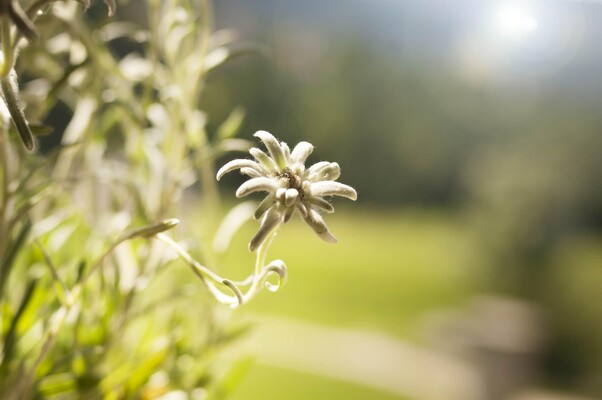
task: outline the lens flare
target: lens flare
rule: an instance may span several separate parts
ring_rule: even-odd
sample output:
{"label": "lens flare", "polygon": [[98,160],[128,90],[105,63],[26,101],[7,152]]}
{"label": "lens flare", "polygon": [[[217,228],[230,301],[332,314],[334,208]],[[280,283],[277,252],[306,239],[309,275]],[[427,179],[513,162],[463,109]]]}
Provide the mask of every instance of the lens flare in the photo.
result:
{"label": "lens flare", "polygon": [[497,17],[497,25],[501,32],[506,36],[518,36],[533,32],[538,28],[538,21],[526,10],[518,6],[507,7],[500,10]]}

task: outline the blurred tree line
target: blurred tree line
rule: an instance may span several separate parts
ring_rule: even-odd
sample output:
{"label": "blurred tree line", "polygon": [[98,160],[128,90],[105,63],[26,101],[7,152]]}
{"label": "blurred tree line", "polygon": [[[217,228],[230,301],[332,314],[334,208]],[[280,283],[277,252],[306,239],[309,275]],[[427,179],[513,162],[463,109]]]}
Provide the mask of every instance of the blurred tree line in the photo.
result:
{"label": "blurred tree line", "polygon": [[[517,250],[528,252],[552,240],[558,233],[602,228],[602,190],[598,162],[602,139],[602,118],[593,102],[578,101],[558,87],[526,83],[501,87],[497,85],[475,85],[465,81],[456,71],[436,63],[413,64],[360,37],[347,36],[336,39],[336,44],[322,49],[305,49],[309,54],[297,54],[295,48],[289,46],[285,55],[274,49],[271,57],[256,56],[241,60],[245,68],[234,65],[210,78],[206,103],[217,124],[227,116],[222,112],[231,104],[242,105],[247,112],[245,132],[266,129],[291,142],[306,139],[316,144],[316,157],[339,159],[344,175],[360,191],[360,201],[377,206],[429,206],[485,210],[488,225],[494,226],[505,236],[519,236],[526,241]],[[305,57],[317,58],[308,62]]]}

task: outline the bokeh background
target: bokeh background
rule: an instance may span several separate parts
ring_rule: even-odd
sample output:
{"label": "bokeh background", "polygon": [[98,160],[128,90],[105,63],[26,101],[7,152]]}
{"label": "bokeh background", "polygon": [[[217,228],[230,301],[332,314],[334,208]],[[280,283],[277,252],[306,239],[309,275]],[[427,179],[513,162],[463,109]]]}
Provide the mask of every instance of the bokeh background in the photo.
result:
{"label": "bokeh background", "polygon": [[[279,294],[261,296],[242,313],[256,327],[235,355],[246,354],[231,378],[243,377],[231,399],[543,399],[602,398],[602,112],[602,1],[331,0],[219,0],[214,3],[218,29],[232,29],[241,37],[241,47],[257,49],[210,76],[203,104],[216,127],[236,105],[247,111],[243,132],[267,130],[290,144],[306,139],[316,146],[312,161],[324,159],[341,163],[342,181],[357,188],[360,199],[353,205],[340,200],[328,223],[340,242],[336,247],[319,242],[300,222],[285,226],[270,256],[286,259],[291,280]],[[252,262],[250,254],[232,254],[225,262],[232,271]],[[241,249],[255,227],[251,226],[237,237]],[[233,174],[224,185],[234,187],[241,179]],[[230,188],[223,198],[234,197]]]}

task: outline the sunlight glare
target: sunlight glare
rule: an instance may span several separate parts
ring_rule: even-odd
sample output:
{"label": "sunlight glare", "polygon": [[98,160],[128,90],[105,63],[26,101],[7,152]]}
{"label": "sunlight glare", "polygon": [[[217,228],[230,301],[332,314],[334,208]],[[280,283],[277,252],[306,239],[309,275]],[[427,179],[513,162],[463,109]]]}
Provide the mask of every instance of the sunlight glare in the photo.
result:
{"label": "sunlight glare", "polygon": [[538,21],[524,9],[517,6],[512,7],[508,7],[500,10],[498,14],[498,27],[505,36],[516,36],[526,34],[532,32],[537,29]]}

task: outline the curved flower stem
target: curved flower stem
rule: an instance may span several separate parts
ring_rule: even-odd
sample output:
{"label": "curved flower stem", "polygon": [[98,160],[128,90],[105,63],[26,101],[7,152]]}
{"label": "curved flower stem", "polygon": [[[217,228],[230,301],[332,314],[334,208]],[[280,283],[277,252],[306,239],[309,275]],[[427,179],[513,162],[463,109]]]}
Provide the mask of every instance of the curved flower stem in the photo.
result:
{"label": "curved flower stem", "polygon": [[277,229],[274,229],[268,236],[264,242],[260,246],[257,251],[256,255],[255,270],[252,279],[250,288],[245,297],[245,301],[248,301],[256,295],[262,288],[263,279],[262,278],[263,273],[268,251],[276,234]]}
{"label": "curved flower stem", "polygon": [[[156,238],[160,240],[169,246],[190,266],[192,270],[201,280],[216,299],[225,304],[234,305],[241,304],[242,296],[240,291],[236,285],[229,280],[223,278],[198,262],[183,248],[176,242],[168,236],[164,234],[157,234]],[[217,288],[213,283],[217,283],[225,286],[233,292],[234,296],[230,296],[224,293]]]}
{"label": "curved flower stem", "polygon": [[[284,282],[286,278],[286,267],[281,260],[276,260],[265,267],[265,262],[268,250],[276,233],[272,232],[266,241],[264,241],[258,250],[256,260],[254,273],[244,280],[240,282],[236,282],[222,277],[201,264],[197,261],[183,248],[176,242],[168,236],[162,233],[157,234],[155,237],[169,246],[190,266],[193,271],[201,280],[216,299],[222,303],[234,307],[239,306],[248,302],[253,298],[262,290],[264,286],[273,291],[277,290]],[[279,277],[279,285],[272,285],[267,282],[268,277],[275,272]],[[227,295],[215,285],[221,285],[229,289],[233,295]],[[244,294],[240,288],[249,286],[249,289]]]}

